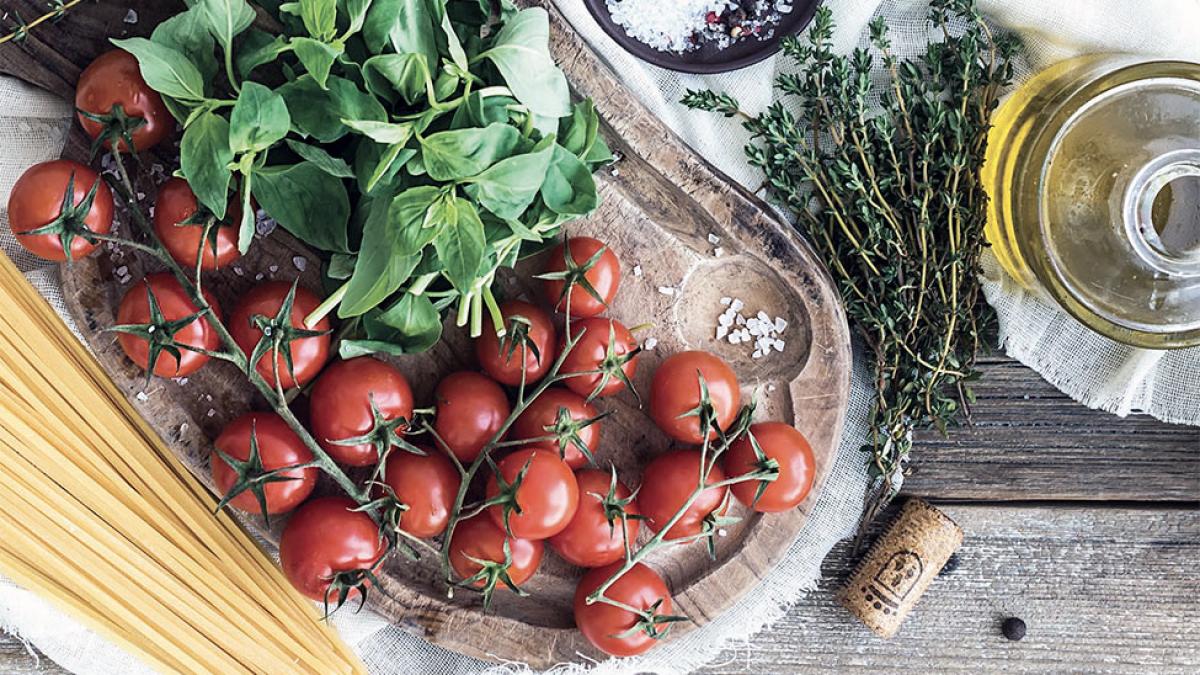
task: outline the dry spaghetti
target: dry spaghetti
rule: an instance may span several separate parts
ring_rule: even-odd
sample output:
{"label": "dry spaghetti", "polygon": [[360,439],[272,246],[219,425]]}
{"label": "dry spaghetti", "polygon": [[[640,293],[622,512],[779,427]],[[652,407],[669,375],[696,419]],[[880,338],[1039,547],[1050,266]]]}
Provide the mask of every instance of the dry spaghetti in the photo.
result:
{"label": "dry spaghetti", "polygon": [[6,256],[0,259],[0,376],[0,570],[21,585],[44,596],[160,671],[364,673],[365,668],[233,519],[223,513],[213,516],[216,500],[188,473]]}

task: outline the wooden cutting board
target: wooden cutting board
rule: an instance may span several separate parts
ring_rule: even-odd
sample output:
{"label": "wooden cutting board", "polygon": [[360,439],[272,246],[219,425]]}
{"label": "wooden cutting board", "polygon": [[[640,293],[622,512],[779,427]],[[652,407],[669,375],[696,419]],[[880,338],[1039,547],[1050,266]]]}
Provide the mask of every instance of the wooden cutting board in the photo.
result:
{"label": "wooden cutting board", "polygon": [[[602,118],[602,133],[621,161],[596,175],[603,205],[590,219],[570,225],[570,233],[595,235],[608,242],[621,259],[625,279],[611,313],[628,325],[653,324],[638,337],[656,337],[657,347],[643,356],[634,382],[643,393],[657,364],[667,355],[685,349],[709,349],[731,362],[743,386],[743,397],[759,401],[759,418],[792,422],[812,441],[818,465],[816,488],[802,506],[788,513],[763,516],[734,507],[743,520],[720,537],[714,562],[699,544],[657,552],[649,561],[668,581],[678,610],[693,619],[672,629],[677,635],[712,620],[753,587],[783,557],[812,510],[835,456],[847,405],[851,357],[846,320],[832,281],[810,247],[786,224],[769,215],[765,205],[710,166],[641,105],[547,0],[534,0],[550,12],[552,50],[579,97],[593,97]],[[475,594],[460,592],[448,600],[434,562],[391,561],[382,582],[391,597],[373,595],[373,609],[439,645],[480,658],[521,661],[538,668],[600,655],[573,627],[571,601],[579,571],[548,552],[539,572],[527,585],[528,599],[501,592],[490,614],[484,614]],[[114,310],[122,295],[148,271],[133,252],[109,251],[62,268],[67,306],[100,361],[151,424],[197,475],[208,481],[209,442],[227,422],[253,407],[262,407],[234,368],[213,362],[186,382],[158,379],[148,384],[103,328],[114,323]],[[176,3],[141,1],[82,5],[61,22],[38,27],[21,45],[0,45],[0,69],[73,100],[73,86],[82,67],[107,47],[108,36],[148,35],[156,22],[176,11]],[[259,279],[301,279],[301,283],[318,289],[318,262],[302,245],[281,230],[259,240],[246,258],[206,282],[227,309]],[[598,460],[615,463],[626,481],[635,485],[646,460],[670,446],[630,395],[601,402],[617,411],[606,423]],[[785,350],[771,358],[751,359],[751,349],[713,338],[723,296],[742,298],[747,315],[762,310],[788,319]],[[426,354],[392,360],[410,377],[419,405],[429,405],[436,378],[452,370],[472,367],[468,338],[450,324],[443,342]],[[156,175],[170,172],[178,149],[166,148],[157,156],[143,158],[139,180],[151,205]],[[39,0],[0,0],[0,8],[15,9],[28,18],[41,13]],[[501,280],[504,298],[528,293],[524,275],[510,275]],[[86,161],[86,141],[76,126],[64,156]],[[724,255],[716,256],[709,235],[717,236]],[[137,12],[137,23],[126,22],[130,8]],[[248,518],[247,524],[263,533],[262,524]],[[267,539],[277,541],[277,526]]]}

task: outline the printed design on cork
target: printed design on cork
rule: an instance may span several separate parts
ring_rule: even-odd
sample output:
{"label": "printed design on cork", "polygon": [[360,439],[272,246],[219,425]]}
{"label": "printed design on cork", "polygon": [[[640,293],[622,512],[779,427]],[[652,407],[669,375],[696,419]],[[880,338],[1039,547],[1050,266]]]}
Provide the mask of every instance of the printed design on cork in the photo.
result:
{"label": "printed design on cork", "polygon": [[918,554],[910,550],[902,550],[894,553],[876,573],[867,585],[862,586],[863,599],[875,609],[890,615],[900,605],[919,582],[924,568],[923,562]]}

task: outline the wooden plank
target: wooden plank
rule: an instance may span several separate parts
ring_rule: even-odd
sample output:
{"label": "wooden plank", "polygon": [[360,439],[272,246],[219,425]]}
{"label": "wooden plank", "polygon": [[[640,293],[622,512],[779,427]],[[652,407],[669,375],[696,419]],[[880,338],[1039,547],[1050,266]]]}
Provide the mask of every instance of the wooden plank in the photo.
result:
{"label": "wooden plank", "polygon": [[[824,566],[824,582],[771,628],[722,654],[706,673],[853,672],[990,672],[1195,673],[1200,666],[1200,574],[1194,562],[1200,554],[1200,520],[1195,509],[1175,508],[1035,507],[952,505],[941,506],[967,533],[955,570],[938,578],[896,637],[889,641],[877,638],[838,605],[833,596],[852,566],[845,543],[836,547]],[[1020,616],[1029,626],[1026,639],[1010,643],[1000,634],[999,623],[1007,616]]]}
{"label": "wooden plank", "polygon": [[984,376],[974,387],[978,398],[973,410],[974,426],[952,429],[946,439],[935,431],[919,432],[913,454],[913,471],[904,484],[905,493],[943,499],[982,500],[1093,500],[1182,501],[1200,500],[1200,427],[1165,424],[1142,414],[1122,419],[1107,413],[1085,408],[1040,378],[1037,373],[1006,357],[987,357],[979,364]]}

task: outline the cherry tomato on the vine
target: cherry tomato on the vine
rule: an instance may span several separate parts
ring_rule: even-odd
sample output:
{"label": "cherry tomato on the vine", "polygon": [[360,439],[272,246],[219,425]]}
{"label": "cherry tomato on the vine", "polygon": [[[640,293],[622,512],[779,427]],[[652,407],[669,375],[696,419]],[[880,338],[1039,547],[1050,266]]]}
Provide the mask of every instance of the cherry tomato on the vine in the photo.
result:
{"label": "cherry tomato on the vine", "polygon": [[[76,88],[75,104],[81,126],[92,139],[105,135],[104,147],[111,148],[115,138],[119,152],[129,151],[121,129],[122,124],[128,130],[136,151],[143,152],[158,144],[173,130],[175,122],[159,94],[146,83],[141,74],[137,60],[131,53],[115,48],[100,55],[88,65],[80,75]],[[115,111],[113,106],[120,106],[120,111]]]}
{"label": "cherry tomato on the vine", "polygon": [[627,386],[617,373],[621,371],[626,379],[632,380],[636,369],[638,344],[628,329],[618,320],[606,318],[588,318],[571,322],[571,331],[574,336],[582,335],[570,353],[565,357],[561,370],[562,374],[585,373],[565,379],[565,385],[574,392],[584,397],[616,395]]}
{"label": "cherry tomato on the vine", "polygon": [[156,198],[153,225],[156,235],[173,259],[186,269],[194,269],[203,243],[203,258],[201,264],[202,270],[211,271],[223,267],[239,257],[237,242],[241,208],[238,199],[230,199],[225,219],[212,227],[209,241],[204,241],[204,218],[213,218],[212,214],[200,206],[195,195],[185,180],[178,178],[172,178],[160,187]]}
{"label": "cherry tomato on the vine", "polygon": [[[650,394],[650,415],[658,427],[671,438],[688,444],[699,444],[703,441],[698,414],[687,415],[701,404],[701,391],[699,376],[703,376],[715,414],[715,420],[722,430],[727,429],[737,416],[740,400],[740,393],[737,377],[728,364],[715,355],[701,351],[685,351],[670,356],[658,367],[653,376]],[[717,431],[709,430],[709,438],[715,437]]]}
{"label": "cherry tomato on the vine", "polygon": [[[684,505],[689,497],[700,485],[701,458],[699,449],[684,448],[669,451],[655,458],[645,467],[642,478],[642,486],[638,494],[638,504],[649,528],[656,533],[662,530]],[[680,518],[665,535],[668,540],[698,535],[702,532],[704,519],[722,506],[728,490],[727,486],[709,487],[701,492]],[[704,484],[710,486],[726,479],[720,465],[713,465]]]}
{"label": "cherry tomato on the vine", "polygon": [[[389,443],[384,439],[388,422],[401,418],[411,420],[413,409],[413,394],[405,376],[391,364],[367,356],[335,362],[321,374],[312,389],[310,397],[310,423],[314,438],[333,459],[348,466],[367,466],[375,464]],[[392,422],[395,432],[403,432],[404,428],[397,422]],[[363,439],[360,443],[346,444],[349,439]],[[377,439],[364,438],[373,434],[379,435]]]}
{"label": "cherry tomato on the vine", "polygon": [[672,604],[670,593],[664,581],[654,570],[638,562],[618,578],[604,593],[605,597],[647,613],[643,616],[621,607],[599,601],[587,605],[587,598],[605,582],[620,570],[620,562],[590,570],[579,581],[574,598],[574,616],[577,627],[592,644],[603,652],[615,656],[631,656],[644,653],[657,644],[658,640],[651,632],[661,637],[669,628],[671,618]]}
{"label": "cherry tomato on the vine", "polygon": [[497,337],[495,327],[489,322],[479,337],[475,339],[475,351],[482,369],[498,382],[512,386],[521,384],[523,371],[526,385],[539,381],[555,362],[556,333],[549,314],[538,307],[522,301],[510,301],[500,305],[506,335],[502,338]]}
{"label": "cherry tomato on the vine", "polygon": [[[619,261],[608,246],[601,241],[588,237],[573,237],[551,250],[543,276],[551,277],[543,281],[546,300],[560,312],[568,311],[573,317],[594,317],[606,311],[617,293],[621,276]],[[567,283],[571,283],[569,299],[567,293]]]}
{"label": "cherry tomato on the vine", "polygon": [[569,563],[583,567],[597,567],[620,561],[624,555],[626,540],[634,548],[639,529],[639,519],[627,518],[622,525],[621,510],[628,516],[637,516],[640,512],[629,488],[619,481],[613,486],[611,473],[587,468],[576,472],[579,494],[579,504],[574,516],[566,528],[549,540],[551,548]]}
{"label": "cherry tomato on the vine", "polygon": [[[8,203],[8,216],[10,227],[19,242],[32,253],[46,260],[63,261],[68,259],[64,251],[63,238],[68,240],[72,260],[83,257],[96,249],[98,243],[92,243],[74,233],[86,230],[106,235],[112,228],[114,203],[110,189],[91,168],[70,160],[54,160],[36,164],[25,171],[13,186]],[[63,215],[63,203],[69,185],[72,191],[71,208]],[[55,231],[42,234],[28,234],[51,225]],[[86,200],[94,186],[96,190],[89,205]]]}
{"label": "cherry tomato on the vine", "polygon": [[406,507],[400,518],[400,529],[416,537],[425,538],[437,536],[445,530],[461,483],[459,472],[447,457],[438,450],[424,448],[426,455],[417,455],[399,448],[393,448],[387,460],[383,477],[384,482],[390,487],[398,501]]}
{"label": "cherry tomato on the vine", "polygon": [[511,410],[507,397],[503,389],[488,377],[475,372],[461,371],[449,375],[442,379],[435,390],[436,410],[434,429],[450,451],[463,463],[473,462],[485,445],[494,437],[510,414]]}
{"label": "cherry tomato on the vine", "polygon": [[[210,356],[178,346],[179,359],[167,349],[154,346],[159,338],[168,334],[162,329],[167,325],[184,319],[200,311],[173,274],[162,272],[148,275],[142,282],[131,286],[122,299],[117,309],[116,323],[123,328],[117,334],[118,342],[127,356],[144,371],[150,367],[151,352],[155,352],[154,374],[163,377],[184,377],[197,371],[209,360]],[[199,316],[172,332],[171,337],[177,343],[212,351],[219,347],[220,339],[215,330],[205,317]],[[205,289],[204,297],[219,321],[222,313],[215,298]],[[163,323],[154,325],[148,293],[152,294]],[[135,325],[141,325],[140,335],[124,329]],[[152,330],[159,330],[157,337]]]}
{"label": "cherry tomato on the vine", "polygon": [[[515,490],[516,508],[505,504],[496,504],[488,507],[488,514],[497,525],[519,538],[538,540],[550,538],[565,529],[574,515],[579,501],[578,485],[572,471],[554,450],[542,448],[521,448],[504,457],[498,464],[498,474],[510,487],[524,471],[520,485]],[[486,495],[488,499],[495,498],[501,491],[496,475],[491,475],[487,481]]]}
{"label": "cherry tomato on the vine", "polygon": [[[461,580],[471,579],[484,568],[478,561],[493,563],[493,568],[496,573],[503,571],[514,586],[520,586],[533,576],[542,560],[544,548],[542,542],[522,539],[509,536],[483,513],[461,521],[455,527],[449,545],[449,556],[452,569]],[[488,579],[480,578],[472,582],[473,587],[482,588],[488,585]],[[494,587],[502,587],[507,585],[501,580]],[[506,558],[505,545],[507,541],[509,556]]]}
{"label": "cherry tomato on the vine", "polygon": [[[253,479],[255,474],[310,462],[313,458],[312,452],[280,416],[272,412],[253,412],[244,414],[228,424],[214,442],[211,464],[213,480],[219,494],[226,495],[239,479],[239,473],[223,459],[218,450],[239,462],[250,460],[252,434],[257,446],[259,467],[248,467],[247,479]],[[288,480],[270,481],[262,485],[268,514],[285,513],[295,508],[310,495],[317,481],[319,471],[315,466],[288,470],[277,475]],[[244,512],[258,514],[262,508],[252,491],[245,490],[232,499],[228,504]]]}
{"label": "cherry tomato on the vine", "polygon": [[313,499],[302,505],[289,519],[280,538],[280,564],[285,575],[296,589],[310,599],[336,601],[339,585],[349,588],[348,598],[358,597],[361,588],[370,585],[363,572],[375,570],[378,562],[386,552],[386,541],[380,537],[378,525],[365,512],[355,511],[356,503],[347,497],[338,496]]}
{"label": "cherry tomato on the vine", "polygon": [[[268,350],[256,364],[256,370],[270,385],[275,383],[275,370],[277,366],[279,384],[285,389],[304,385],[315,377],[328,359],[331,338],[328,332],[331,324],[326,316],[310,328],[304,325],[304,318],[320,305],[321,299],[313,292],[303,287],[296,287],[292,310],[289,317],[281,317],[281,322],[275,320],[292,288],[291,284],[281,281],[269,281],[256,286],[244,295],[229,319],[229,331],[238,345],[249,357],[264,334],[263,330],[253,322],[256,316],[272,324],[272,335],[280,341],[278,352],[272,359],[272,350]],[[285,351],[289,350],[293,368],[289,371]],[[294,331],[322,333],[299,336]]]}
{"label": "cherry tomato on the vine", "polygon": [[[815,474],[815,463],[812,448],[803,434],[790,425],[778,422],[754,423],[749,430],[759,445],[767,460],[774,460],[778,467],[778,476],[767,484],[758,500],[754,501],[761,482],[754,480],[735,483],[730,490],[742,502],[757,511],[766,513],[786,511],[796,507],[806,498],[812,487]],[[735,441],[721,458],[725,472],[731,478],[753,472],[760,468],[760,462],[747,434]]]}
{"label": "cherry tomato on the vine", "polygon": [[551,387],[529,403],[525,410],[514,422],[510,431],[510,437],[517,440],[543,439],[548,436],[558,436],[559,440],[546,440],[535,442],[539,446],[555,448],[571,469],[578,469],[589,462],[584,450],[593,455],[599,446],[601,432],[599,420],[585,426],[579,426],[582,422],[597,417],[598,410],[578,394],[563,388]]}

